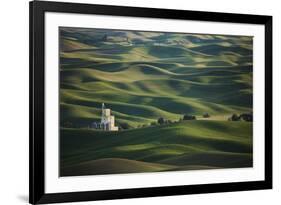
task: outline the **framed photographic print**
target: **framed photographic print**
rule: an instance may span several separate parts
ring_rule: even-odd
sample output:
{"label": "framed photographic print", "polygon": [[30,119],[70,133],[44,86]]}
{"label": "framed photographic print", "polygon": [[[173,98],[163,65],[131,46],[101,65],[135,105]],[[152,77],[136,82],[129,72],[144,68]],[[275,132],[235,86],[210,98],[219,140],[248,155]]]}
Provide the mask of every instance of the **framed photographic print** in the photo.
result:
{"label": "framed photographic print", "polygon": [[266,189],[272,188],[272,17],[270,16],[159,9],[68,3],[32,1],[30,5],[30,203],[35,204],[144,197]]}

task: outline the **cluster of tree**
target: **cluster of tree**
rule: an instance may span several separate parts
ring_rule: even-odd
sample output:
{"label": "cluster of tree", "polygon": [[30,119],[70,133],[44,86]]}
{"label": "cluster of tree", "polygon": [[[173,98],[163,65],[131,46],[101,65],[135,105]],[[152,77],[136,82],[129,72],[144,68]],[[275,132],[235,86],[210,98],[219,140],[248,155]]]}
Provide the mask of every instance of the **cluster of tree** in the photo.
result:
{"label": "cluster of tree", "polygon": [[130,129],[130,125],[128,123],[124,122],[123,123],[119,123],[119,126],[118,126],[120,130],[125,130]]}
{"label": "cluster of tree", "polygon": [[209,118],[211,116],[207,113],[204,113],[203,116],[203,118]]}
{"label": "cluster of tree", "polygon": [[165,119],[162,117],[158,118],[157,123],[155,122],[151,123],[151,125],[155,125],[160,124],[158,125],[169,124],[179,122],[185,120],[183,121],[188,120],[196,120],[196,116],[192,115],[185,114],[182,119],[181,117],[179,120],[180,121],[173,121],[166,119]]}
{"label": "cluster of tree", "polygon": [[186,120],[196,120],[196,116],[192,115],[185,114],[183,117],[184,122]]}
{"label": "cluster of tree", "polygon": [[[173,122],[170,120],[165,119],[162,117],[160,117],[157,122],[157,123],[161,125],[164,124],[169,124]],[[156,124],[154,123],[153,123],[154,125]]]}
{"label": "cluster of tree", "polygon": [[[161,125],[168,124],[176,123],[181,121],[190,120],[196,120],[196,116],[192,115],[185,114],[182,119],[181,117],[178,121],[174,121],[167,119],[166,119],[163,117],[159,117],[157,121],[152,122],[149,124],[138,125],[138,128],[145,127]],[[132,127],[127,123],[119,123],[119,125],[118,125],[120,130],[125,130],[133,128],[134,127]],[[207,112],[207,116],[205,113],[205,117],[209,117],[209,115]],[[203,116],[204,118],[204,115]]]}
{"label": "cluster of tree", "polygon": [[232,121],[239,121],[244,120],[242,121],[252,122],[253,120],[253,114],[251,113],[243,113],[239,115],[238,114],[234,114],[227,120]]}

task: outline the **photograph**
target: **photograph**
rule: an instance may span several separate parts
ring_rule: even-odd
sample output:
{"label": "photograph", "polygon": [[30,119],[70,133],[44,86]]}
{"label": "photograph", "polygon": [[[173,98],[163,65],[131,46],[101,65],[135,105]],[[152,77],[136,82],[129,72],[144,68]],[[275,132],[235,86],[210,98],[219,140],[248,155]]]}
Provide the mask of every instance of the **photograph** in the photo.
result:
{"label": "photograph", "polygon": [[253,36],[212,34],[204,33],[185,33],[154,31],[69,27],[59,27],[59,131],[59,177],[94,175],[143,173],[152,172],[161,172],[220,169],[249,168],[253,167]]}
{"label": "photograph", "polygon": [[[184,195],[273,189],[273,139],[272,74],[273,16],[257,10],[254,14],[242,9],[230,11],[227,3],[223,9],[212,10],[207,8],[200,10],[181,6],[164,8],[162,4],[157,5],[135,6],[66,2],[33,1],[29,2],[29,203],[34,204],[60,203],[154,197]],[[218,200],[225,204],[226,200]]]}

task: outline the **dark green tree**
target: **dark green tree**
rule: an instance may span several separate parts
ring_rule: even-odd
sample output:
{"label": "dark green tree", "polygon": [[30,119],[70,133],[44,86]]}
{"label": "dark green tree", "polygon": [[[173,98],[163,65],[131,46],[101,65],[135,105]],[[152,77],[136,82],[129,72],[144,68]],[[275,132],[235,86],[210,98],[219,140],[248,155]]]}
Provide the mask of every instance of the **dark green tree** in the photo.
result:
{"label": "dark green tree", "polygon": [[130,128],[129,124],[127,123],[120,123],[119,126],[121,129],[125,130]]}
{"label": "dark green tree", "polygon": [[253,114],[251,113],[243,113],[240,115],[240,119],[241,119],[248,122],[252,122],[253,120]]}
{"label": "dark green tree", "polygon": [[207,113],[204,113],[203,116],[203,118],[209,118],[211,116]]}
{"label": "dark green tree", "polygon": [[239,121],[240,119],[240,118],[237,114],[233,114],[231,117],[231,121]]}
{"label": "dark green tree", "polygon": [[185,114],[183,117],[183,120],[196,120],[196,116],[192,115]]}
{"label": "dark green tree", "polygon": [[162,117],[160,117],[157,122],[162,125],[163,124],[165,123],[165,119]]}

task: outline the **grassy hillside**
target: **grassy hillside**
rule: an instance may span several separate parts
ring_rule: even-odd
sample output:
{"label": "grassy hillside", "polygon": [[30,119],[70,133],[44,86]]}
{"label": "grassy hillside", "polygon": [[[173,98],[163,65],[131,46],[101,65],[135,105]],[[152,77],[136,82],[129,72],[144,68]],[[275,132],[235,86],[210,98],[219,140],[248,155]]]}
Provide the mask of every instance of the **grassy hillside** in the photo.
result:
{"label": "grassy hillside", "polygon": [[[230,122],[226,119],[233,114],[252,113],[252,37],[244,36],[236,36],[130,31],[103,29],[77,28],[68,28],[60,27],[60,104],[61,174],[66,175],[93,174],[154,171],[241,167],[252,166],[252,122]],[[86,129],[94,122],[100,121],[102,103],[112,110],[117,127],[125,123],[129,124],[130,130],[114,132],[106,132]],[[149,126],[161,117],[170,120],[173,124],[162,126]],[[178,122],[185,114],[194,115],[199,119],[195,122]],[[211,116],[208,120],[202,118],[203,113],[207,113]]]}
{"label": "grassy hillside", "polygon": [[61,129],[61,174],[65,176],[72,175],[107,174],[118,173],[144,172],[175,170],[186,170],[199,168],[224,168],[247,167],[252,166],[252,123],[244,122],[200,121],[179,122],[174,124],[135,129],[117,132],[108,132],[83,129]]}
{"label": "grassy hillside", "polygon": [[120,31],[97,29],[61,28],[60,64],[61,108],[61,124],[68,122],[79,127],[86,127],[94,120],[98,120],[100,113],[100,107],[102,102],[112,109],[118,125],[123,122],[129,123],[132,128],[155,121],[161,116],[173,120],[177,120],[185,113],[200,115],[205,112],[215,115],[250,112],[252,108],[252,37],[188,34],[180,34],[149,32]]}

